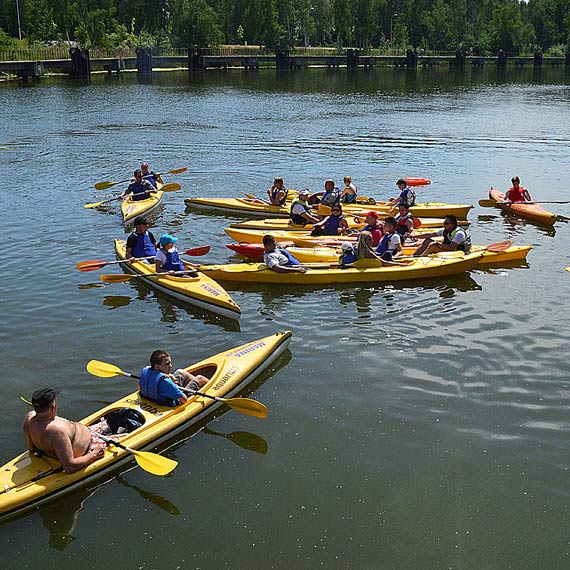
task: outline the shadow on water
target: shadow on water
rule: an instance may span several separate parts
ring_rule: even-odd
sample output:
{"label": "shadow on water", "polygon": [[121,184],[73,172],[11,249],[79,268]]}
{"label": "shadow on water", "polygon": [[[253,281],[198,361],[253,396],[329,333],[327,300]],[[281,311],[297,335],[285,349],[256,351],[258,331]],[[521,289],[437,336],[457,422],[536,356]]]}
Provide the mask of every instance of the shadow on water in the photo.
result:
{"label": "shadow on water", "polygon": [[[136,492],[139,496],[173,516],[178,516],[182,513],[177,506],[167,499],[128,482],[122,474],[133,469],[133,464],[106,471],[100,475],[105,480],[82,489],[67,493],[64,498],[36,509],[50,535],[48,544],[51,548],[62,551],[75,540],[73,533],[77,525],[80,513],[86,508],[86,502],[99,489],[114,479],[123,486]],[[151,450],[174,459],[176,450],[186,444],[188,440],[200,432],[225,439],[245,450],[264,455],[268,453],[268,445],[266,440],[255,433],[244,431],[225,433],[208,428],[206,425],[232,410],[226,406],[216,410],[201,421],[178,434],[175,442],[167,442]],[[288,364],[292,357],[291,351],[286,350],[273,364],[240,393],[241,398],[249,396],[277,372]],[[6,524],[25,517],[31,513],[27,512],[9,519],[1,524]]]}
{"label": "shadow on water", "polygon": [[131,297],[127,296],[106,296],[103,301],[103,306],[109,307],[110,310],[129,305],[131,301]]}

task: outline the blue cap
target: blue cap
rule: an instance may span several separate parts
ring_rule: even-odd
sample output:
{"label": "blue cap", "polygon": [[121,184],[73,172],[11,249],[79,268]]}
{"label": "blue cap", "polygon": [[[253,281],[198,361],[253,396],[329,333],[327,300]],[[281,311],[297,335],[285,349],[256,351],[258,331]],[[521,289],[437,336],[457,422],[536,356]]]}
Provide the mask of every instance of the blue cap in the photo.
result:
{"label": "blue cap", "polygon": [[178,238],[174,237],[169,234],[162,234],[160,238],[159,242],[161,246],[163,246],[170,243],[174,243],[178,241]]}

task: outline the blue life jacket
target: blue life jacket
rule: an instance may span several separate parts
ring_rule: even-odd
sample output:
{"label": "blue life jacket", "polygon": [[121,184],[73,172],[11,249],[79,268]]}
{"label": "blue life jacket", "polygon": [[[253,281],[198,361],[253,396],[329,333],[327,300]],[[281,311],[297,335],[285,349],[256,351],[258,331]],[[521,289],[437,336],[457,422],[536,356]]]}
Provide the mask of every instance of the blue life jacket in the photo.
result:
{"label": "blue life jacket", "polygon": [[284,265],[287,266],[298,266],[302,264],[290,253],[285,249],[283,248],[278,248],[279,253],[283,255],[288,258],[288,262]]}
{"label": "blue life jacket", "polygon": [[273,189],[270,196],[271,202],[273,204],[275,199],[277,195],[280,191],[284,191],[284,195],[282,199],[278,202],[277,206],[282,206],[286,201],[288,193],[288,189],[282,188],[284,189]]}
{"label": "blue life jacket", "polygon": [[400,196],[401,200],[400,203],[408,206],[406,207],[411,207],[415,205],[415,200],[416,196],[414,190],[407,186],[401,193]]}
{"label": "blue life jacket", "polygon": [[327,220],[324,226],[324,235],[338,235],[338,230],[340,226],[340,222],[345,216],[338,216],[330,215]]}
{"label": "blue life jacket", "polygon": [[139,200],[143,200],[149,197],[147,195],[143,186],[142,182],[135,181],[131,186],[132,192],[132,200],[138,201]]}
{"label": "blue life jacket", "polygon": [[353,247],[352,246],[350,250],[344,250],[344,248],[340,257],[340,264],[343,265],[348,265],[354,263],[357,259],[356,254]]}
{"label": "blue life jacket", "polygon": [[156,176],[153,171],[149,171],[147,175],[143,174],[143,178],[148,181],[156,188],[157,188],[157,183]]}
{"label": "blue life jacket", "polygon": [[[376,253],[380,255],[385,254],[388,250],[388,246],[390,238],[394,235],[395,231],[391,233],[387,233],[383,236],[376,249]],[[392,253],[394,252],[389,252]]]}
{"label": "blue life jacket", "polygon": [[297,198],[291,203],[290,218],[294,224],[305,225],[307,224],[307,220],[300,215],[293,213],[293,208],[296,204],[300,204],[304,209],[307,214],[310,214],[310,210],[307,204],[299,198]]}
{"label": "blue life jacket", "polygon": [[139,382],[140,395],[145,398],[162,405],[173,407],[178,405],[180,401],[169,398],[162,397],[159,393],[159,389],[161,382],[165,381],[165,376],[161,371],[153,370],[149,365],[142,370]]}
{"label": "blue life jacket", "polygon": [[137,240],[136,244],[133,249],[133,256],[138,258],[139,257],[145,257],[152,256],[156,254],[156,248],[152,242],[149,235],[148,231],[145,231],[144,234],[137,234],[135,231],[133,234]]}
{"label": "blue life jacket", "polygon": [[185,267],[176,250],[170,251],[162,250],[166,257],[166,261],[161,265],[161,271],[184,271]]}

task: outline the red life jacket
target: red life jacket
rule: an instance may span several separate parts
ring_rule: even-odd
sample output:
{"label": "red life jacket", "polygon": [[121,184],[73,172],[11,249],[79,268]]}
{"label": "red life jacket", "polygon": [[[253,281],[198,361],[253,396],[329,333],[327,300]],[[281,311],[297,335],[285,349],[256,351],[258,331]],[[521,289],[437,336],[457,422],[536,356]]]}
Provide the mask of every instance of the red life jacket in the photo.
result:
{"label": "red life jacket", "polygon": [[524,195],[524,191],[527,190],[521,186],[520,185],[518,189],[513,188],[512,186],[509,190],[508,199],[513,202],[521,202],[526,201],[526,199]]}

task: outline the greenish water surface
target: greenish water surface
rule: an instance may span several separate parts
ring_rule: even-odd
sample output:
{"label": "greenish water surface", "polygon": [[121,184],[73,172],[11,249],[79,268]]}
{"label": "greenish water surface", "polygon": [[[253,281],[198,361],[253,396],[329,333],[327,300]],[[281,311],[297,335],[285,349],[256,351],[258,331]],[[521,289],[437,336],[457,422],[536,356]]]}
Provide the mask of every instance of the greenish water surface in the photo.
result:
{"label": "greenish water surface", "polygon": [[[128,378],[98,379],[88,375],[84,364],[93,357],[137,372],[157,346],[168,349],[178,367],[280,330],[293,330],[290,350],[255,387],[255,397],[269,406],[266,421],[229,412],[173,441],[166,454],[180,462],[172,476],[160,478],[134,468],[0,526],[5,568],[244,569],[360,569],[563,570],[569,566],[568,516],[570,403],[568,351],[569,227],[563,219],[552,230],[476,205],[491,185],[504,190],[515,173],[538,199],[569,200],[570,72],[564,69],[498,71],[491,67],[480,70],[307,70],[276,74],[275,70],[211,72],[192,78],[185,72],[154,73],[152,80],[138,80],[136,75],[95,76],[90,85],[54,78],[26,85],[0,84],[0,144],[14,150],[0,150],[5,264],[0,274],[1,300],[0,351],[4,364],[1,463],[23,450],[21,423],[27,409],[18,397],[44,385],[63,384],[60,412],[76,420],[133,389]],[[182,249],[211,243],[208,263],[233,260],[223,228],[235,218],[186,212],[183,197],[262,194],[277,174],[291,187],[321,188],[325,179],[351,174],[361,193],[383,199],[395,193],[399,176],[427,176],[433,184],[418,190],[418,200],[475,204],[470,216],[474,244],[506,240],[534,246],[525,264],[476,271],[450,279],[387,285],[328,286],[323,288],[227,286],[243,310],[239,325],[197,312],[135,283],[101,286],[96,273],[79,273],[74,263],[87,259],[112,259],[112,239],[125,236],[116,205],[100,211],[83,209],[83,204],[94,201],[96,180],[123,180],[144,159],[157,171],[189,166],[189,173],[166,179],[182,183],[183,191],[168,194],[154,219],[154,232],[178,235]],[[552,205],[556,213],[570,217],[570,205]]]}

